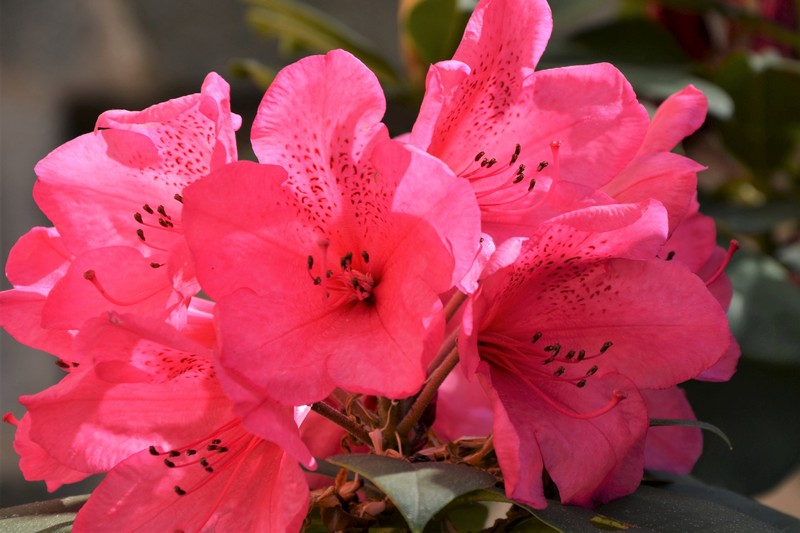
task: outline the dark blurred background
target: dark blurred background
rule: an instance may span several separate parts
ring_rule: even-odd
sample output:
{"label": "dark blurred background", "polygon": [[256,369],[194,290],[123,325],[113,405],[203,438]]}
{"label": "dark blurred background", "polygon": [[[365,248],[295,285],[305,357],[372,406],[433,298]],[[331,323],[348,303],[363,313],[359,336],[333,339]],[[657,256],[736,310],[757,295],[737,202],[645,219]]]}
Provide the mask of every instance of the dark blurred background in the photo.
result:
{"label": "dark blurred background", "polygon": [[[737,375],[726,384],[687,383],[687,388],[699,419],[718,425],[734,442],[733,452],[714,436],[707,436],[705,450],[695,474],[703,480],[750,495],[761,495],[762,501],[800,517],[800,359],[800,102],[800,0],[557,0],[552,2],[556,29],[540,67],[610,61],[626,74],[650,110],[667,96],[692,82],[710,97],[710,117],[704,128],[681,147],[691,157],[711,168],[701,175],[700,198],[703,211],[716,217],[721,244],[736,237],[744,246],[729,269],[736,291],[729,315],[744,353]],[[141,109],[158,102],[198,91],[206,73],[216,70],[232,84],[232,109],[245,117],[239,136],[241,158],[249,158],[249,123],[274,70],[303,55],[340,47],[351,50],[377,72],[390,98],[386,121],[394,135],[407,130],[413,122],[427,64],[451,57],[472,3],[468,0],[305,0],[254,0],[250,3],[203,0],[164,2],[157,0],[0,0],[0,243],[4,262],[13,243],[34,225],[49,225],[31,198],[34,164],[61,143],[92,129],[97,115],[108,108]],[[0,411],[23,415],[16,397],[45,389],[62,376],[51,356],[28,350],[0,331]],[[24,483],[12,447],[14,428],[4,423],[0,427],[0,507],[48,498],[43,483]],[[86,493],[91,483],[60,489],[55,495]],[[398,7],[403,30],[398,34]],[[323,11],[304,11],[304,5]]]}

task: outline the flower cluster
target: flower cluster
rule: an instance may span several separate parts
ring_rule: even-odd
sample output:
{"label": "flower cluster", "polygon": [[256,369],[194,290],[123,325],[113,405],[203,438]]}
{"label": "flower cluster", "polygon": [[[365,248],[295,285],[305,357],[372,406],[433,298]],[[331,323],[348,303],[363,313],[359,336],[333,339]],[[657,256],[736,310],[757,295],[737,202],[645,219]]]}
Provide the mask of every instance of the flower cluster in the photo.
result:
{"label": "flower cluster", "polygon": [[305,469],[344,447],[410,458],[442,459],[443,443],[475,436],[483,452],[473,462],[496,472],[509,497],[541,509],[556,492],[562,502],[587,506],[629,494],[638,486],[645,468],[687,473],[701,452],[699,430],[685,427],[648,427],[651,418],[693,419],[691,408],[677,384],[690,379],[727,380],[734,371],[739,350],[725,320],[731,290],[723,272],[730,255],[716,247],[713,221],[698,213],[695,175],[703,167],[671,150],[705,120],[706,98],[691,86],[669,98],[651,120],[621,73],[607,64],[534,71],[551,31],[551,14],[545,0],[481,0],[453,59],[431,66],[418,120],[408,135],[392,140],[381,122],[386,104],[376,77],[353,56],[341,50],[303,59],[280,72],[261,102],[250,136],[258,162],[238,161],[234,135],[242,120],[230,110],[228,84],[210,73],[200,92],[137,112],[109,111],[100,116],[95,130],[57,148],[37,165],[34,197],[55,227],[33,229],[18,241],[8,260],[7,275],[14,288],[0,294],[0,324],[20,342],[53,353],[66,374],[56,386],[20,400],[29,412],[18,421],[15,445],[26,479],[45,480],[50,490],[100,472],[108,474],[77,517],[76,530],[299,531],[311,500]]}

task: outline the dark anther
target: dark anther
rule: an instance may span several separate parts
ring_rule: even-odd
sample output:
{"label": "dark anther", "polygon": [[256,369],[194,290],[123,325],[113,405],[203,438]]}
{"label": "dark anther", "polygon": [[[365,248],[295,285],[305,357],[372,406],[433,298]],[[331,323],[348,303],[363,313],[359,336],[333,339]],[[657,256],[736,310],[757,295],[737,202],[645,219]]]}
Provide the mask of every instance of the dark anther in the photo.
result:
{"label": "dark anther", "polygon": [[167,214],[163,205],[159,205],[157,208],[158,213],[165,217],[169,217]]}
{"label": "dark anther", "polygon": [[158,263],[153,262],[148,265],[152,268],[159,268],[163,265]]}
{"label": "dark anther", "polygon": [[90,281],[95,279],[96,275],[94,270],[91,269],[84,272],[83,276],[85,279]]}
{"label": "dark anther", "polygon": [[220,439],[213,439],[211,442],[211,444],[217,444],[215,445],[221,444],[222,440]]}
{"label": "dark anther", "polygon": [[586,382],[586,380],[584,379],[582,379],[576,383],[576,385],[578,388],[582,388],[585,386]]}
{"label": "dark anther", "polygon": [[525,177],[523,173],[518,173],[513,181],[514,184],[521,182]]}
{"label": "dark anther", "polygon": [[143,219],[142,215],[138,212],[137,211],[134,215],[134,219],[139,223],[143,223]]}
{"label": "dark anther", "polygon": [[214,444],[209,444],[206,449],[209,451],[213,451],[217,449],[218,447],[218,445]]}
{"label": "dark anther", "polygon": [[542,332],[537,332],[533,335],[532,342],[535,343],[543,336]]}
{"label": "dark anther", "polygon": [[585,350],[580,350],[577,357],[577,361],[582,361],[585,357],[586,353]]}
{"label": "dark anther", "polygon": [[333,271],[329,269],[326,273],[326,278],[328,278],[332,277],[333,273]]}
{"label": "dark anther", "polygon": [[363,251],[362,250],[361,255],[365,263],[369,263],[369,255],[367,251]]}
{"label": "dark anther", "polygon": [[319,285],[322,283],[322,279],[318,276],[319,277],[315,277],[313,281],[314,285]]}
{"label": "dark anther", "polygon": [[174,468],[176,467],[175,463],[169,460],[170,459],[165,459],[164,462],[165,465],[170,468]]}
{"label": "dark anther", "polygon": [[149,214],[154,214],[154,212],[152,208],[147,204],[144,204],[142,208],[143,210]]}
{"label": "dark anther", "polygon": [[524,164],[520,164],[517,171],[517,174],[523,174],[526,169],[526,165]]}
{"label": "dark anther", "polygon": [[138,229],[136,232],[137,235],[140,240],[145,241],[144,231],[142,229]]}
{"label": "dark anther", "polygon": [[156,446],[151,445],[150,447],[149,445],[149,452],[151,455],[158,456],[159,454],[159,453],[155,447]]}
{"label": "dark anther", "polygon": [[346,270],[352,262],[352,258],[353,256],[352,252],[348,252],[348,253],[340,259],[340,265],[343,270]]}
{"label": "dark anther", "polygon": [[538,164],[537,171],[538,172],[540,172],[550,164],[546,161],[542,161]]}
{"label": "dark anther", "polygon": [[309,270],[313,267],[314,261],[313,256],[309,255],[307,258],[307,267]]}
{"label": "dark anther", "polygon": [[609,341],[608,341],[604,343],[600,350],[600,352],[601,354],[606,352],[613,344],[613,342]]}
{"label": "dark anther", "polygon": [[593,365],[586,373],[586,377],[591,376],[597,372],[598,371],[598,367],[597,365]]}
{"label": "dark anther", "polygon": [[162,218],[159,218],[158,221],[161,226],[167,228],[165,227],[169,227],[169,225],[167,221]]}
{"label": "dark anther", "polygon": [[359,287],[359,283],[358,279],[354,277],[354,278],[351,279],[351,283],[352,283],[354,289],[358,289]]}
{"label": "dark anther", "polygon": [[70,365],[66,362],[61,359],[58,359],[55,363],[57,366],[63,369],[69,369],[70,367]]}
{"label": "dark anther", "polygon": [[217,451],[219,452],[217,453],[224,453],[228,451],[228,448],[223,446],[224,447],[219,447]]}
{"label": "dark anther", "polygon": [[209,466],[210,467],[205,467],[205,471],[209,473],[213,473],[214,469],[213,468]]}
{"label": "dark anther", "polygon": [[81,365],[77,362],[72,362],[71,365],[73,367],[78,367]]}
{"label": "dark anther", "polygon": [[491,168],[493,166],[497,163],[497,159],[493,158],[492,159],[488,161],[486,166],[487,168]]}
{"label": "dark anther", "polygon": [[485,154],[485,153],[486,152],[482,151],[475,156],[474,161],[476,162],[480,160]]}
{"label": "dark anther", "polygon": [[179,452],[175,450],[172,450],[168,453],[169,457],[176,457],[180,456],[180,452]]}
{"label": "dark anther", "polygon": [[529,184],[528,188],[528,192],[529,192],[534,189],[534,188],[536,184],[536,180],[532,178]]}
{"label": "dark anther", "polygon": [[543,364],[546,365],[552,363],[556,358],[556,354],[553,355],[543,361]]}
{"label": "dark anther", "polygon": [[181,195],[177,193],[176,193],[173,198],[177,201],[181,203],[183,203],[183,199]]}
{"label": "dark anther", "polygon": [[668,261],[672,260],[675,256],[676,252],[674,251],[670,251],[667,256],[666,259]]}
{"label": "dark anther", "polygon": [[546,350],[544,351],[552,351],[555,353],[552,355],[557,356],[560,351],[561,347],[559,343],[554,343],[556,344],[546,346],[544,349]]}
{"label": "dark anther", "polygon": [[518,158],[520,154],[521,150],[521,146],[520,144],[516,144],[515,151],[511,158],[511,160],[510,164],[514,164]]}
{"label": "dark anther", "polygon": [[554,372],[554,376],[559,376],[563,375],[566,369],[562,366],[561,366]]}
{"label": "dark anther", "polygon": [[187,456],[191,456],[196,454],[197,452],[197,451],[193,449],[189,449],[185,452]]}
{"label": "dark anther", "polygon": [[485,158],[481,161],[480,165],[481,167],[485,167],[488,164],[489,160]]}
{"label": "dark anther", "polygon": [[201,466],[206,467],[210,466],[206,458],[201,458],[200,462]]}
{"label": "dark anther", "polygon": [[565,358],[569,360],[570,359],[573,357],[574,357],[575,353],[576,353],[575,350],[571,350],[566,354]]}
{"label": "dark anther", "polygon": [[180,487],[176,485],[175,487],[174,485],[174,490],[177,495],[182,496],[186,494],[186,491],[185,491]]}

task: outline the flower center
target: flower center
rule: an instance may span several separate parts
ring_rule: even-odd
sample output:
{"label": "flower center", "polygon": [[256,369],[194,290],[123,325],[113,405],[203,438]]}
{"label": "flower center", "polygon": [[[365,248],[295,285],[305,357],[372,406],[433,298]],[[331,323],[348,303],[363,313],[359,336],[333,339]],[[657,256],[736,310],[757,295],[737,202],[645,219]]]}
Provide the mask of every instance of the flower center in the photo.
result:
{"label": "flower center", "polygon": [[371,273],[369,266],[370,257],[368,252],[364,250],[356,257],[351,250],[340,257],[338,267],[329,268],[328,261],[329,240],[325,239],[320,239],[319,243],[320,253],[319,269],[314,269],[317,262],[312,254],[307,257],[307,271],[314,285],[319,286],[324,290],[325,297],[333,308],[355,302],[374,303],[374,297],[373,290],[377,284]]}
{"label": "flower center", "polygon": [[613,345],[613,341],[607,341],[594,353],[582,348],[566,349],[558,342],[540,342],[543,336],[543,332],[536,332],[529,343],[524,343],[515,338],[496,333],[484,333],[480,335],[478,345],[481,358],[494,365],[520,378],[534,393],[559,412],[572,418],[589,419],[597,417],[610,411],[626,396],[624,392],[615,390],[609,403],[605,406],[591,413],[578,413],[557,401],[537,386],[534,380],[557,380],[574,384],[578,388],[585,387],[589,378],[598,372],[599,368],[597,364],[586,362],[603,356]]}

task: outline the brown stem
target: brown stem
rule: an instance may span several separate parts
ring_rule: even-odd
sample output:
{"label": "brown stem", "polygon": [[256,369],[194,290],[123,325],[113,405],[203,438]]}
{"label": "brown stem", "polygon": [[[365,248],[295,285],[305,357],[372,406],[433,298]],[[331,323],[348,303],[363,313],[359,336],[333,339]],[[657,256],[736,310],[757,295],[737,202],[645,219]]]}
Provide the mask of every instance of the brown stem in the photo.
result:
{"label": "brown stem", "polygon": [[401,421],[397,427],[397,433],[403,438],[407,437],[411,429],[419,420],[422,416],[425,410],[435,396],[440,386],[452,370],[457,364],[459,360],[457,347],[453,347],[442,363],[431,375],[426,382],[422,390],[415,400],[410,410]]}
{"label": "brown stem", "polygon": [[431,376],[437,368],[441,365],[445,358],[450,352],[457,345],[457,341],[460,330],[460,327],[456,327],[448,336],[443,343],[438,353],[429,365],[427,369],[426,375]]}
{"label": "brown stem", "polygon": [[371,440],[367,431],[361,426],[357,424],[338,410],[332,407],[324,402],[320,401],[311,405],[312,410],[325,417],[345,429],[352,435],[365,444],[371,445]]}
{"label": "brown stem", "polygon": [[446,322],[450,320],[455,314],[463,303],[467,298],[467,295],[459,291],[457,291],[451,298],[447,303],[444,310]]}

